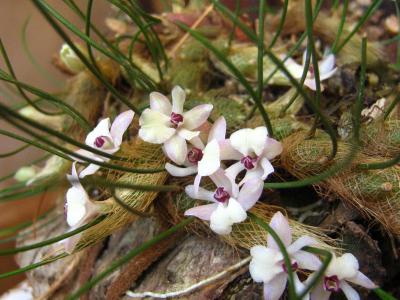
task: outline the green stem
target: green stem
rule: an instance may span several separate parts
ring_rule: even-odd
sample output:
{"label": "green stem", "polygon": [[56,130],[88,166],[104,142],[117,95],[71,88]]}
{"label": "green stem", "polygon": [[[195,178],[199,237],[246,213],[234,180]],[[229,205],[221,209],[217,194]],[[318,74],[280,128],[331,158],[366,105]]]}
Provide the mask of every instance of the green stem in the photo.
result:
{"label": "green stem", "polygon": [[257,42],[257,46],[258,50],[257,55],[257,97],[258,101],[256,101],[257,105],[264,120],[265,124],[268,129],[268,135],[273,137],[273,128],[267,113],[263,105],[263,76],[264,66],[263,62],[264,54],[264,38],[265,18],[266,0],[259,0],[259,7],[258,28],[259,32]]}
{"label": "green stem", "polygon": [[289,0],[284,0],[284,2],[281,15],[279,24],[274,36],[269,46],[268,45],[268,49],[271,49],[275,44],[283,29],[284,24],[286,20],[286,17],[288,9]]}
{"label": "green stem", "polygon": [[41,242],[17,248],[4,249],[0,249],[0,256],[5,256],[27,251],[34,249],[43,247],[52,244],[70,237],[75,235],[86,230],[87,229],[101,222],[104,218],[104,216],[103,216],[94,220],[89,223],[82,226],[66,233],[49,239]]}
{"label": "green stem", "polygon": [[61,254],[44,260],[37,263],[31,264],[22,268],[12,271],[0,274],[0,279],[8,278],[9,277],[24,273],[31,270],[35,269],[42,266],[53,262],[59,259],[64,258],[70,254],[64,253]]}
{"label": "green stem", "polygon": [[311,280],[303,291],[298,296],[299,299],[303,299],[304,296],[311,291],[311,290],[320,280],[324,274],[328,267],[331,261],[333,256],[332,253],[326,250],[316,248],[312,247],[306,247],[302,249],[308,252],[326,257],[322,264],[321,268],[317,271]]}
{"label": "green stem", "polygon": [[374,0],[374,1],[362,17],[359,22],[355,25],[353,29],[339,46],[337,46],[333,53],[338,54],[341,50],[348,42],[357,32],[360,28],[369,18],[376,9],[381,5],[382,1],[383,0]]}
{"label": "green stem", "polygon": [[255,92],[250,84],[239,70],[228,60],[224,54],[223,54],[215,47],[201,34],[191,29],[183,23],[177,23],[178,26],[190,34],[194,38],[202,44],[212,52],[232,73],[244,87],[250,95],[260,112],[262,116],[269,133],[273,132],[271,124],[267,113],[263,105],[259,100],[257,93]]}

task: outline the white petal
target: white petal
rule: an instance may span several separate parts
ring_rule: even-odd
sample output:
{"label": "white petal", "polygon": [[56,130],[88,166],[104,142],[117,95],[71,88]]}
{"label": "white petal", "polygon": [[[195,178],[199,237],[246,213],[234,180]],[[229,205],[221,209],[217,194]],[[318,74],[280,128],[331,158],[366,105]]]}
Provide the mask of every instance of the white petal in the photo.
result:
{"label": "white petal", "polygon": [[274,277],[283,272],[280,252],[264,246],[258,245],[251,248],[250,252],[252,259],[249,266],[249,270],[252,277],[254,281],[259,282],[267,282],[271,281]]}
{"label": "white petal", "polygon": [[209,221],[212,213],[217,209],[218,205],[217,203],[212,203],[214,204],[203,205],[192,208],[185,211],[184,215],[187,216],[194,216],[203,220],[208,221]]}
{"label": "white petal", "polygon": [[230,198],[228,204],[226,208],[227,213],[228,213],[232,223],[239,223],[244,221],[247,217],[246,211],[243,208],[238,201],[233,198]]}
{"label": "white petal", "polygon": [[197,195],[198,195],[198,191],[199,191],[200,184],[202,177],[201,175],[197,174],[195,177],[193,186],[194,190],[194,194]]}
{"label": "white petal", "polygon": [[97,172],[101,167],[101,166],[94,164],[89,164],[85,169],[80,172],[79,177],[82,178],[87,177],[85,176],[91,175]]}
{"label": "white petal", "polygon": [[76,168],[76,162],[74,162],[72,163],[71,174],[67,174],[67,178],[71,185],[76,187],[84,189],[79,181],[79,177]]}
{"label": "white petal", "polygon": [[333,258],[330,264],[329,265],[326,273],[330,276],[334,275],[338,276],[339,280],[351,278],[357,275],[358,269],[359,271],[359,266],[358,261],[356,257],[350,253],[346,253],[341,256],[342,257],[337,258]]}
{"label": "white petal", "polygon": [[102,120],[98,123],[98,124],[87,136],[85,142],[88,146],[93,147],[95,147],[95,142],[96,138],[102,136],[110,138],[112,141],[112,137],[110,131],[110,120],[111,119],[107,118]]}
{"label": "white petal", "polygon": [[296,79],[300,79],[302,76],[304,68],[305,67],[299,64],[291,58],[288,58],[285,62],[284,64],[286,68],[292,76]]}
{"label": "white petal", "polygon": [[139,120],[139,123],[141,127],[138,134],[141,139],[145,141],[150,143],[161,144],[163,143],[174,135],[176,130],[169,127],[170,119],[166,116],[159,112],[150,110],[151,109],[146,109],[142,114]]}
{"label": "white petal", "polygon": [[310,270],[314,271],[318,270],[321,266],[321,262],[319,258],[315,255],[311,253],[304,251],[300,250],[290,256],[298,263],[299,268],[302,269]]}
{"label": "white petal", "polygon": [[316,91],[316,83],[315,78],[307,78],[306,80],[305,78],[304,85],[306,86],[311,89],[311,90]]}
{"label": "white petal", "polygon": [[218,142],[223,141],[225,140],[226,130],[227,127],[225,118],[222,116],[215,121],[209,132],[208,138],[208,142],[209,142],[214,139],[218,141]]}
{"label": "white petal", "polygon": [[343,281],[340,281],[340,285],[341,289],[345,295],[348,300],[360,300],[360,297],[356,290],[350,286],[347,282]]}
{"label": "white petal", "polygon": [[[86,158],[93,159],[98,159],[98,156],[95,154],[91,152],[84,149],[80,149],[76,151],[73,152],[75,153]],[[72,155],[69,156],[74,160],[78,162],[86,162],[86,161],[76,157]]]}
{"label": "white petal", "polygon": [[232,180],[232,182],[235,182],[235,180],[238,174],[245,169],[244,165],[240,162],[236,162],[238,163],[233,164],[225,170],[225,172],[226,176]]}
{"label": "white petal", "polygon": [[162,94],[158,92],[153,92],[151,93],[150,94],[150,106],[151,110],[158,111],[167,116],[170,116],[172,111],[172,107],[170,102],[168,98]]}
{"label": "white petal", "polygon": [[245,183],[240,190],[238,198],[238,201],[240,204],[246,211],[253,207],[254,205],[259,199],[262,193],[263,189],[263,181],[257,178],[250,180]]}
{"label": "white petal", "polygon": [[202,150],[203,148],[204,150],[205,146],[199,135],[187,141],[195,147]]}
{"label": "white petal", "polygon": [[[298,294],[302,293],[305,289],[306,287],[304,283],[299,280],[297,273],[295,273],[293,274],[294,280],[295,290],[297,294]],[[310,298],[310,296],[308,292],[306,295],[301,298],[301,300],[309,300]]]}
{"label": "white petal", "polygon": [[186,140],[191,140],[199,135],[200,132],[198,131],[191,131],[184,128],[181,128],[177,129],[177,134]]}
{"label": "white petal", "polygon": [[216,233],[222,235],[226,235],[230,233],[232,229],[232,222],[229,215],[227,214],[226,209],[223,204],[216,204],[218,205],[216,210],[214,210],[210,217],[210,228]]}
{"label": "white petal", "polygon": [[110,132],[114,142],[115,147],[119,147],[121,144],[123,135],[128,128],[132,121],[134,116],[134,112],[132,110],[128,110],[118,115],[115,119],[111,126]]}
{"label": "white petal", "polygon": [[270,160],[281,154],[282,150],[282,144],[278,141],[272,138],[270,138],[268,137],[265,144],[265,148],[263,154],[261,155],[269,160]]}
{"label": "white petal", "polygon": [[285,289],[287,281],[287,275],[286,273],[282,273],[280,274],[279,274],[269,282],[264,284],[264,300],[279,300],[283,293]]}
{"label": "white petal", "polygon": [[[288,220],[283,215],[281,212],[276,212],[272,218],[270,222],[270,225],[274,231],[275,231],[286,247],[290,245],[291,243],[292,238],[291,229],[289,225]],[[270,234],[268,234],[267,237],[267,246],[276,250],[280,251],[278,245]]]}
{"label": "white petal", "polygon": [[164,142],[163,149],[168,158],[169,158],[174,162],[179,165],[181,165],[185,162],[187,155],[187,145],[185,139],[184,139],[178,135],[173,135],[171,138]]}
{"label": "white petal", "polygon": [[232,147],[229,139],[227,139],[219,141],[220,151],[221,160],[240,160],[243,156],[243,155]]}
{"label": "white petal", "polygon": [[373,289],[377,287],[369,278],[359,271],[358,271],[356,275],[353,277],[346,279],[346,280],[358,285],[364,287],[368,289]]}
{"label": "white petal", "polygon": [[274,172],[274,168],[270,162],[267,158],[262,158],[260,162],[261,166],[263,170],[263,175],[262,173],[261,179],[264,180],[271,174]]}
{"label": "white petal", "polygon": [[179,86],[175,86],[172,91],[172,112],[179,114],[182,114],[183,112],[183,108],[186,96],[185,91]]}
{"label": "white petal", "polygon": [[87,212],[86,206],[85,205],[86,201],[89,201],[86,193],[80,189],[73,186],[67,191],[66,196],[66,212],[67,210],[66,218],[68,225],[71,227],[75,226],[81,222],[84,218]]}
{"label": "white petal", "polygon": [[307,236],[302,236],[294,242],[289,246],[288,245],[287,250],[289,254],[293,254],[300,250],[304,247],[313,245],[317,244],[316,240],[314,238]]}
{"label": "white petal", "polygon": [[328,79],[334,75],[336,73],[337,69],[338,68],[334,68],[334,69],[326,73],[321,74],[320,77],[320,81],[322,81]]}
{"label": "white petal", "polygon": [[214,173],[219,169],[220,165],[219,145],[217,141],[216,140],[212,140],[211,142],[207,144],[203,151],[203,155],[202,159],[198,162],[198,174],[202,176],[208,176]]}
{"label": "white petal", "polygon": [[199,127],[206,122],[213,108],[213,105],[209,104],[202,104],[204,105],[199,105],[184,113],[183,116],[183,127],[189,130],[191,130],[195,129]]}
{"label": "white petal", "polygon": [[185,191],[188,196],[193,199],[204,200],[212,202],[216,202],[216,200],[214,198],[214,193],[207,190],[201,187],[199,187],[199,188],[196,195],[196,193],[194,185],[189,185],[185,187]]}
{"label": "white petal", "polygon": [[[310,295],[311,300],[329,300],[331,293],[331,292],[325,290],[323,286],[322,280],[320,280],[314,287],[311,291]],[[308,277],[306,282],[308,283],[315,273],[313,273]]]}
{"label": "white petal", "polygon": [[262,179],[264,172],[263,168],[260,166],[258,166],[254,168],[246,171],[246,174],[242,180],[240,181],[239,186],[241,186],[245,183],[251,180],[256,179]]}
{"label": "white petal", "polygon": [[244,156],[256,154],[257,156],[261,155],[263,151],[265,146],[265,142],[268,136],[268,132],[266,127],[258,127],[254,129],[244,128],[246,129],[241,129],[235,132],[230,136],[230,140],[232,147],[244,155]]}
{"label": "white petal", "polygon": [[196,172],[197,174],[197,166],[191,166],[183,168],[179,167],[176,166],[169,163],[166,163],[165,168],[170,175],[177,177],[183,177],[195,174]]}
{"label": "white petal", "polygon": [[332,54],[328,54],[323,60],[319,62],[319,70],[322,77],[322,74],[327,73],[333,70],[335,65],[335,56]]}

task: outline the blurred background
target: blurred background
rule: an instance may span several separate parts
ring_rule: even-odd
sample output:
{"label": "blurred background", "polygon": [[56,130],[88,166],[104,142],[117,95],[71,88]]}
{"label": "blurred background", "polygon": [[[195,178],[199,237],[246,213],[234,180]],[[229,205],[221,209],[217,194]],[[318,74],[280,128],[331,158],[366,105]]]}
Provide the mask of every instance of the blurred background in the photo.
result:
{"label": "blurred background", "polygon": [[[44,90],[53,92],[62,89],[65,76],[51,64],[52,57],[58,53],[62,41],[34,7],[30,0],[0,0],[0,36],[15,70],[17,78],[22,81],[38,87]],[[49,195],[21,200],[8,203],[0,203],[0,229],[17,224],[24,220],[31,220],[41,211],[46,210]],[[0,158],[0,177],[7,175],[27,163],[40,156],[40,152],[33,147],[29,148],[10,158]],[[96,1],[93,14],[93,21],[104,29],[104,17],[111,11],[105,1]],[[48,0],[47,2],[54,7],[75,24],[82,24],[76,16],[58,0]],[[0,153],[10,152],[23,144],[0,134]],[[9,105],[23,100],[13,95],[1,84],[0,95],[0,101]],[[0,257],[0,273],[17,268],[12,255],[5,257]],[[28,47],[34,58],[43,70],[38,69],[29,58],[23,46],[22,35],[24,24],[29,21],[26,31]],[[11,286],[20,281],[22,276],[0,280],[0,294]],[[15,130],[0,119],[0,129]],[[1,248],[13,247],[13,243],[1,244]],[[0,183],[0,189],[8,185],[11,181]],[[75,1],[84,8],[85,0]],[[4,69],[4,62],[0,57],[0,67]],[[47,73],[51,80],[42,75],[43,71]]]}

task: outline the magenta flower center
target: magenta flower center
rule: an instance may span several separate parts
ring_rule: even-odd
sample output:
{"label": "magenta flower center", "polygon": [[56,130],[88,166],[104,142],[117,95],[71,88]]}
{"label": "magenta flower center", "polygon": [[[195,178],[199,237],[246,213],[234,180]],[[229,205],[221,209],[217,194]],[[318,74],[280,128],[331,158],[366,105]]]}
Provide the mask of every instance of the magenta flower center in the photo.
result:
{"label": "magenta flower center", "polygon": [[96,138],[94,142],[94,145],[99,148],[103,147],[103,145],[104,145],[106,141],[104,137],[102,136],[100,136]]}
{"label": "magenta flower center", "polygon": [[173,127],[177,127],[179,124],[179,123],[183,122],[183,116],[180,114],[178,114],[173,112],[171,113],[170,122],[175,126]]}
{"label": "magenta flower center", "polygon": [[[291,265],[292,272],[296,272],[298,269],[298,264],[297,262],[293,262]],[[284,262],[282,265],[282,267],[285,273],[288,273],[288,271]]]}
{"label": "magenta flower center", "polygon": [[335,275],[329,277],[327,276],[324,277],[324,282],[323,286],[326,291],[333,292],[337,292],[340,290],[340,286],[338,277]]}
{"label": "magenta flower center", "polygon": [[194,147],[188,152],[187,157],[188,161],[194,164],[196,164],[203,158],[203,154],[202,150],[199,149],[195,147]]}
{"label": "magenta flower center", "polygon": [[223,187],[218,187],[215,192],[213,198],[219,202],[224,203],[229,200],[230,196],[230,194],[226,191],[225,191]]}
{"label": "magenta flower center", "polygon": [[315,73],[313,65],[310,65],[309,68],[309,77],[314,78],[315,77]]}
{"label": "magenta flower center", "polygon": [[257,158],[253,158],[250,156],[245,156],[247,157],[243,157],[240,161],[245,167],[248,170],[253,169],[255,166],[255,164],[257,160]]}

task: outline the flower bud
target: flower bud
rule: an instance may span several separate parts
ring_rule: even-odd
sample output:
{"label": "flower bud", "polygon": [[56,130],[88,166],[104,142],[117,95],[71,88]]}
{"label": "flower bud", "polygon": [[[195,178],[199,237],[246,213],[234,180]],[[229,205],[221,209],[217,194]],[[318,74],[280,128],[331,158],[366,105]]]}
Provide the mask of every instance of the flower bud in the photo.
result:
{"label": "flower bud", "polygon": [[37,172],[37,169],[33,166],[23,166],[25,167],[21,167],[15,174],[13,178],[19,182],[24,182],[29,180],[35,176]]}
{"label": "flower bud", "polygon": [[64,43],[61,48],[60,53],[60,58],[62,62],[69,71],[73,73],[78,73],[84,70],[85,69],[85,65],[83,63],[73,50],[68,44]]}

